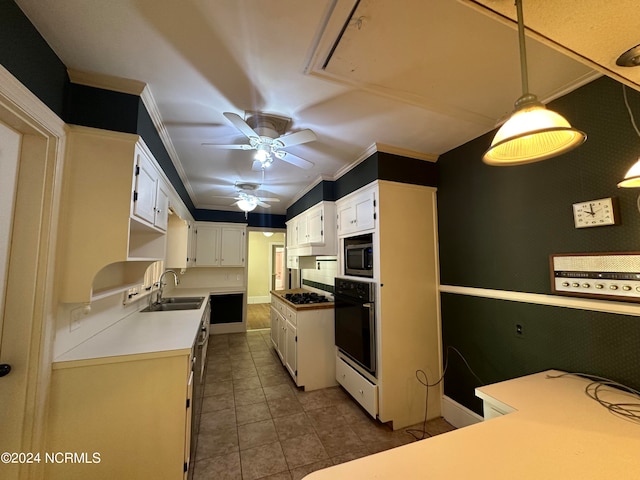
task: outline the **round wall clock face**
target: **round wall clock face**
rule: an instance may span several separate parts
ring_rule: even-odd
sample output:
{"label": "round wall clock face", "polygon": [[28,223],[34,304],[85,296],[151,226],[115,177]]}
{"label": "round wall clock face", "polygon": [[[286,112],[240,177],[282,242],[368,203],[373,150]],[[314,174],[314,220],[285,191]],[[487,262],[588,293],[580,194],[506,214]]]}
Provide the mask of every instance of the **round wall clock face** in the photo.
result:
{"label": "round wall clock face", "polygon": [[615,211],[615,199],[610,197],[573,204],[573,211],[575,227],[580,228],[613,225],[617,223],[617,214]]}

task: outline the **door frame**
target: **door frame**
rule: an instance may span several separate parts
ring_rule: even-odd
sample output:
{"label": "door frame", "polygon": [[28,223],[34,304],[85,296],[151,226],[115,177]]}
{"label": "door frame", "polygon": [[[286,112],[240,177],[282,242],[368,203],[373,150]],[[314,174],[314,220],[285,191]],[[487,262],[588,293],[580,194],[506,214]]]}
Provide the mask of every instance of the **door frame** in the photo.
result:
{"label": "door frame", "polygon": [[[274,266],[273,264],[275,253],[275,249],[282,246],[283,252],[283,259],[284,270],[286,270],[286,251],[285,242],[269,242],[269,255],[268,259],[269,281],[269,290],[275,289],[275,285],[273,285],[273,270]],[[286,279],[284,279],[283,289],[286,289]],[[285,273],[283,270],[283,276]]]}
{"label": "door frame", "polygon": [[[17,425],[21,452],[44,452],[48,403],[55,327],[55,316],[57,301],[55,289],[56,245],[66,131],[65,123],[7,70],[0,65],[0,120],[22,135],[18,166],[11,246],[9,252],[5,295],[4,318],[0,362],[10,364],[19,358],[27,373],[19,383],[16,394],[23,400]],[[44,479],[44,463],[28,465],[17,465],[17,471],[12,469],[9,478],[32,479]]]}

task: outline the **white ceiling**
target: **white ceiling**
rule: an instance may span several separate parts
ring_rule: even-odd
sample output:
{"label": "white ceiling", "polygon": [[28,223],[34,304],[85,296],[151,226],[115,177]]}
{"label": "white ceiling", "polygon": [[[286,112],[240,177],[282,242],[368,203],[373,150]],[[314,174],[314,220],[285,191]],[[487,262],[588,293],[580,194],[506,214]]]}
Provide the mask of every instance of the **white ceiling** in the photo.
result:
{"label": "white ceiling", "polygon": [[[266,172],[261,194],[282,200],[265,212],[280,213],[320,178],[333,179],[377,143],[380,149],[412,155],[427,161],[494,128],[510,111],[520,92],[517,34],[513,23],[505,20],[516,15],[513,0],[361,0],[324,69],[324,64],[357,0],[15,0],[78,81],[109,84],[116,77],[146,83],[168,136],[166,143],[196,207],[229,210],[235,193],[234,182],[261,182],[260,172],[252,171],[252,152],[213,149],[201,143],[245,143],[246,138],[225,119],[223,112],[263,111],[291,118],[289,133],[308,128],[316,132],[317,140],[287,150],[316,164],[306,171],[278,160]],[[572,90],[604,72],[638,88],[640,74],[631,69],[613,70],[610,64],[624,50],[640,42],[640,9],[631,9],[636,0],[524,1],[525,23],[533,26],[535,38],[527,37],[531,91],[545,102]],[[618,38],[621,30],[627,31],[625,38]],[[629,8],[618,12],[617,4]],[[88,77],[75,72],[92,72]],[[625,30],[620,23],[631,22]]]}

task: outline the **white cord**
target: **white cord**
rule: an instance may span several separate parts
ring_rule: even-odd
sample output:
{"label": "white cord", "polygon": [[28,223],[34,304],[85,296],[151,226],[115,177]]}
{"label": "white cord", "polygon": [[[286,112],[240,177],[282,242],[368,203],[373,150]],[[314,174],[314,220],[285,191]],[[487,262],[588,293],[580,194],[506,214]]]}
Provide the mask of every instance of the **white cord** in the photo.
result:
{"label": "white cord", "polygon": [[625,105],[629,114],[630,119],[633,126],[638,136],[640,137],[640,131],[637,125],[636,124],[633,114],[628,101],[627,94],[626,86],[623,84],[622,86]]}

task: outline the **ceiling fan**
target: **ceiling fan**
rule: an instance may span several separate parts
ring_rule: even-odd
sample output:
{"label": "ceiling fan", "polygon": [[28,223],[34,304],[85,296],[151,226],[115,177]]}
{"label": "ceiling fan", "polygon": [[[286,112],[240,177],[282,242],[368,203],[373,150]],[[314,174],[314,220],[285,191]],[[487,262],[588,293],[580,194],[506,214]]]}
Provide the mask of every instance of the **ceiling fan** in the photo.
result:
{"label": "ceiling fan", "polygon": [[303,169],[309,169],[313,167],[314,163],[283,150],[289,147],[316,140],[317,136],[312,130],[307,129],[285,135],[286,128],[290,121],[290,118],[269,114],[254,112],[246,112],[246,120],[242,119],[238,114],[224,111],[223,115],[242,133],[249,139],[249,144],[239,144],[223,145],[208,143],[201,144],[215,148],[226,149],[256,150],[252,169],[259,171],[269,167],[274,162],[274,157]]}
{"label": "ceiling fan", "polygon": [[273,197],[260,197],[254,193],[259,189],[260,185],[261,184],[245,182],[236,182],[235,187],[237,191],[237,195],[234,197],[224,197],[227,198],[232,198],[236,200],[231,206],[237,206],[246,213],[252,211],[258,206],[265,208],[269,208],[272,206],[265,202],[275,203],[281,201],[277,198]]}

